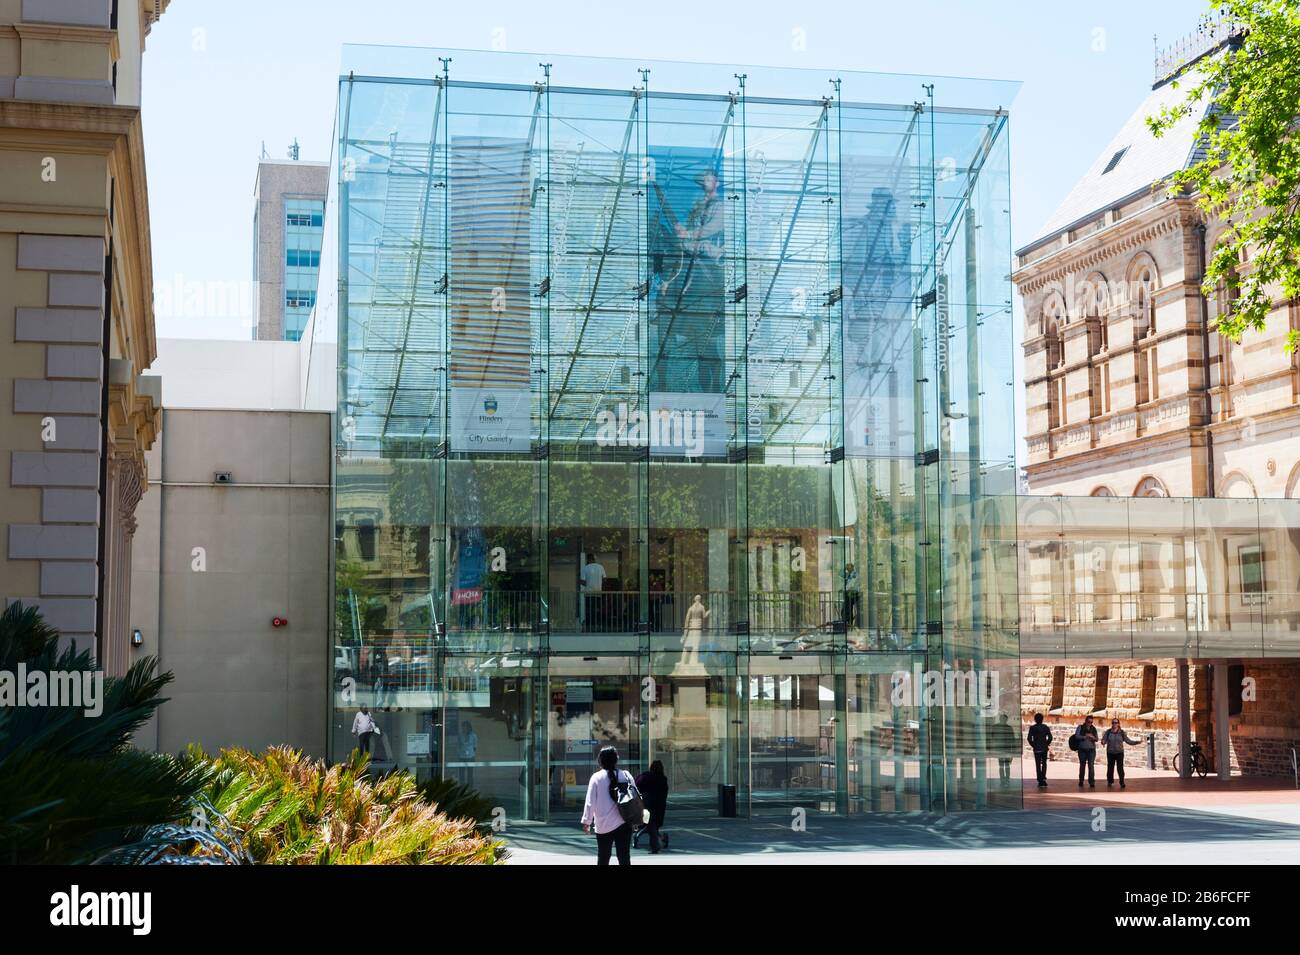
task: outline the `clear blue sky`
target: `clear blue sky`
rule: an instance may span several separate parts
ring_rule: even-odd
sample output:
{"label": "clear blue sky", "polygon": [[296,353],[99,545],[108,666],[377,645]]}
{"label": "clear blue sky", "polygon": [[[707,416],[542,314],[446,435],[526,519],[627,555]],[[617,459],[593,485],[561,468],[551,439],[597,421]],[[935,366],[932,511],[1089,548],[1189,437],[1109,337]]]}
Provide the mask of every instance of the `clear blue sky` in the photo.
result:
{"label": "clear blue sky", "polygon": [[[150,197],[155,283],[183,293],[187,283],[246,283],[252,278],[252,185],[262,143],[278,159],[296,137],[304,159],[328,159],[341,44],[349,42],[515,51],[1013,79],[1024,83],[1011,108],[1013,241],[1018,248],[1030,239],[1151,87],[1154,34],[1164,43],[1191,30],[1206,7],[1202,0],[1095,0],[1091,3],[910,0],[797,4],[786,0],[601,3],[378,0],[176,0],[150,35],[144,65],[144,125]],[[158,314],[158,332],[163,337],[248,338],[252,302],[248,314]],[[800,51],[791,40],[798,29],[806,39]]]}

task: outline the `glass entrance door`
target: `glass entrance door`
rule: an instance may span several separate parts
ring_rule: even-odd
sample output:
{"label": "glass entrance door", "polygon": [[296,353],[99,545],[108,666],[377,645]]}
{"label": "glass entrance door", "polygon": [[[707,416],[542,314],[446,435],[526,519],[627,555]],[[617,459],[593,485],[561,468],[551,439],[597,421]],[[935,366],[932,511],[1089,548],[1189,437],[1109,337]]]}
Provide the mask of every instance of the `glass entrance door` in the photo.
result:
{"label": "glass entrance door", "polygon": [[[433,752],[443,752],[443,776],[469,786],[506,811],[507,818],[536,818],[539,810],[535,796],[540,756],[536,731],[539,682],[536,657],[528,652],[511,651],[483,656],[448,656],[445,662],[442,698],[441,738],[432,740]],[[407,739],[428,747],[428,741],[408,735]]]}
{"label": "glass entrance door", "polygon": [[861,654],[850,656],[846,684],[846,724],[848,771],[847,809],[850,813],[916,811],[929,806],[924,769],[922,735],[925,730],[923,710],[912,694],[894,693],[896,676],[912,674],[914,662],[923,662],[924,657],[905,654]]}
{"label": "glass entrance door", "polygon": [[548,756],[547,776],[549,817],[577,819],[581,813],[590,776],[598,769],[597,756],[602,747],[611,745],[619,749],[619,766],[635,775],[644,769],[641,758],[642,734],[642,686],[639,659],[633,656],[604,655],[576,657],[556,656],[551,657],[547,724]]}
{"label": "glass entrance door", "polygon": [[748,774],[752,812],[800,807],[833,812],[836,808],[838,710],[836,688],[830,659],[812,655],[750,657],[748,673],[742,681],[743,702],[748,712]]}
{"label": "glass entrance door", "polygon": [[652,653],[651,672],[653,683],[648,718],[648,765],[656,760],[662,762],[670,787],[670,809],[673,815],[684,814],[717,816],[719,784],[736,785],[739,772],[739,686],[734,653],[715,652],[695,653],[686,650]]}

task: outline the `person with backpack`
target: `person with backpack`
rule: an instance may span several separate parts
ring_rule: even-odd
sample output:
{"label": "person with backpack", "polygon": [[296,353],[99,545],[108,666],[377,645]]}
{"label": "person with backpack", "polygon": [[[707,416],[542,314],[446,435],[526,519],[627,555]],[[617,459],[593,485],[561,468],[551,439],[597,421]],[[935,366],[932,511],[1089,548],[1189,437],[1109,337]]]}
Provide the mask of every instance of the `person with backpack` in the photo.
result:
{"label": "person with backpack", "polygon": [[1034,756],[1038,787],[1043,788],[1047,787],[1047,766],[1049,750],[1053,738],[1051,730],[1044,722],[1044,715],[1040,712],[1034,714],[1034,722],[1027,734],[1027,739]]}
{"label": "person with backpack", "polygon": [[1107,787],[1113,787],[1115,771],[1117,767],[1121,789],[1126,788],[1124,764],[1124,744],[1139,745],[1141,741],[1130,738],[1122,728],[1118,719],[1113,719],[1111,726],[1102,736],[1101,742],[1105,745],[1107,756]]}
{"label": "person with backpack", "polygon": [[1096,728],[1093,724],[1093,715],[1087,715],[1083,723],[1079,725],[1071,738],[1070,747],[1077,751],[1079,759],[1079,787],[1082,788],[1084,784],[1085,770],[1088,780],[1089,787],[1095,788],[1095,760],[1098,737]]}
{"label": "person with backpack", "polygon": [[631,774],[617,768],[618,754],[616,747],[606,745],[598,753],[598,762],[601,768],[590,777],[581,821],[584,831],[590,833],[594,827],[597,839],[598,865],[609,865],[612,850],[616,853],[619,865],[630,865],[633,821],[639,821],[643,813],[643,804]]}

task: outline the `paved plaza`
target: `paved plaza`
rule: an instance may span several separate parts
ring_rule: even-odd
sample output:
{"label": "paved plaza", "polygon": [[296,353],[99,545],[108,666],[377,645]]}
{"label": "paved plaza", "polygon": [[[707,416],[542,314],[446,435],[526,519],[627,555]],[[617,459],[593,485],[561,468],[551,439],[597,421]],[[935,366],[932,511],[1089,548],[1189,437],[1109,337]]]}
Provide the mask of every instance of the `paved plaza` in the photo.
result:
{"label": "paved plaza", "polygon": [[[918,813],[845,818],[808,811],[805,831],[795,831],[789,815],[757,815],[751,819],[674,818],[670,807],[667,830],[671,833],[671,850],[652,857],[644,845],[633,853],[633,864],[1017,864],[1021,865],[1100,864],[1300,864],[1300,793],[1289,779],[1179,780],[1169,774],[1130,770],[1127,789],[1107,788],[1103,774],[1096,789],[1079,789],[1070,764],[1052,763],[1047,791],[1027,781],[1023,810],[934,815]],[[594,838],[584,834],[575,823],[517,824],[507,833],[512,865],[594,863]]]}

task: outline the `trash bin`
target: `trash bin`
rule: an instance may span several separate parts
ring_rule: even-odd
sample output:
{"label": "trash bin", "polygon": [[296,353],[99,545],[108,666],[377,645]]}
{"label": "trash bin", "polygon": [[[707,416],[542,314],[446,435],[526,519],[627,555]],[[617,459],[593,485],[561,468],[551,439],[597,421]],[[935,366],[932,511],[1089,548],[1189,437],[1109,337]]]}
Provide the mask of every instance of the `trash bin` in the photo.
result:
{"label": "trash bin", "polygon": [[720,817],[727,818],[736,818],[736,786],[729,784],[718,784],[717,788],[718,794],[718,812]]}

